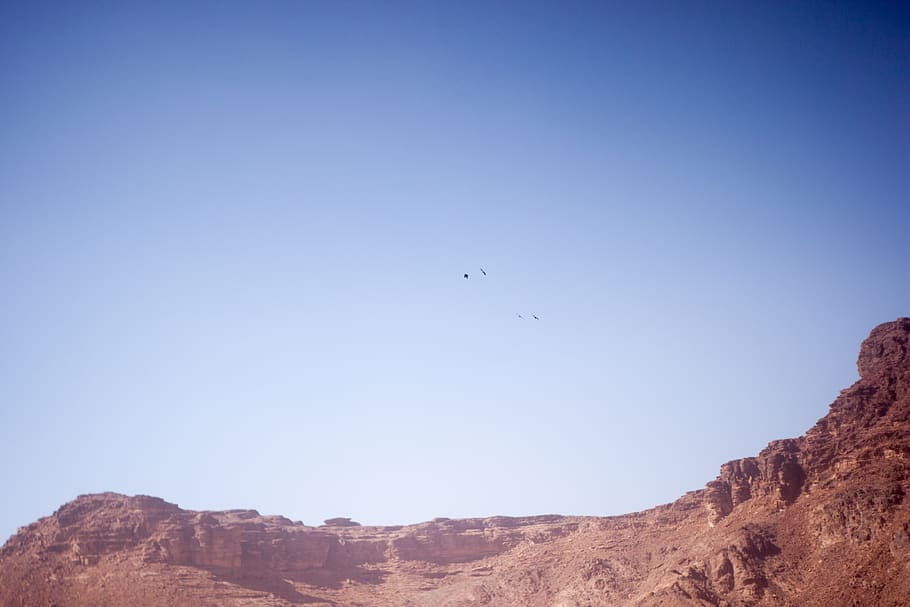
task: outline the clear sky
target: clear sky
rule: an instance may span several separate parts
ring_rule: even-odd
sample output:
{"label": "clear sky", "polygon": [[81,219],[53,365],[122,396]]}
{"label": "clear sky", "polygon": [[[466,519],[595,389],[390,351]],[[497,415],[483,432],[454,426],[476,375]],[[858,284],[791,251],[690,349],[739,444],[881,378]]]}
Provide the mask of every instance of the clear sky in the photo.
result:
{"label": "clear sky", "polygon": [[770,440],[803,434],[854,378],[857,347],[874,325],[910,313],[910,21],[907,5],[864,2],[392,3],[334,2],[4,3],[0,6],[0,462],[0,540],[81,493],[111,491],[157,495],[191,509],[253,508],[314,524],[336,515],[371,524],[413,523],[433,518],[551,513],[605,515],[644,509],[703,486],[726,460],[755,454]]}

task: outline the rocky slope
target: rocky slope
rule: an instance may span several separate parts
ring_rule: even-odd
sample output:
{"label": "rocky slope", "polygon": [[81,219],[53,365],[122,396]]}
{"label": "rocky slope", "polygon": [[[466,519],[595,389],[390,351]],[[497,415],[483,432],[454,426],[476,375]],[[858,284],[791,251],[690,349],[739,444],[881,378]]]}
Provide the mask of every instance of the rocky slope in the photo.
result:
{"label": "rocky slope", "polygon": [[655,606],[910,606],[910,352],[910,318],[878,326],[862,344],[858,364],[861,379],[838,396],[825,416],[801,438],[775,441],[756,456],[723,464],[718,479],[670,504],[639,513],[610,518],[545,516],[528,518],[444,519],[403,527],[363,527],[342,518],[317,528],[251,511],[191,512],[154,497],[107,494],[82,496],[20,531],[0,551],[0,607],[191,606],[465,606],[469,605],[562,607]]}

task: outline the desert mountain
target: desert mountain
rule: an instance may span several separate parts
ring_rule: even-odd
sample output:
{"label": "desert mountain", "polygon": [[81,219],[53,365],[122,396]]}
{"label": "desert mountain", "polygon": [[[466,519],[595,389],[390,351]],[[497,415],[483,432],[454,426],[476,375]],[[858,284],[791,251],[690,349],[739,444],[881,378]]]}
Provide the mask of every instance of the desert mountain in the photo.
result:
{"label": "desert mountain", "polygon": [[500,607],[695,606],[847,606],[904,607],[910,604],[910,410],[910,317],[876,327],[862,344],[858,361],[860,380],[840,393],[825,416],[802,437],[775,441],[756,456],[725,463],[716,479],[672,503],[641,512],[609,518],[544,516],[527,518],[443,519],[402,527],[364,527],[342,518],[314,528],[251,510],[194,513],[155,497],[106,494],[81,496],[47,517],[19,530],[0,551],[0,607],[284,606],[293,605],[398,607],[491,605]]}

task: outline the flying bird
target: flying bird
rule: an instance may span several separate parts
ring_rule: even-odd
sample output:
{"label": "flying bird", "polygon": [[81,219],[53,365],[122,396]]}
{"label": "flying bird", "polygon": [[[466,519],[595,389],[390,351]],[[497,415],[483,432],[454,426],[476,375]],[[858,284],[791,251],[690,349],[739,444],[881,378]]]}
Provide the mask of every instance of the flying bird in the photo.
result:
{"label": "flying bird", "polygon": [[480,268],[480,270],[485,277],[488,274],[482,269],[484,268]]}
{"label": "flying bird", "polygon": [[516,314],[519,319],[523,319],[523,316],[520,314],[516,313]]}
{"label": "flying bird", "polygon": [[464,275],[465,280],[466,279],[470,278],[469,277],[469,276],[466,272]]}
{"label": "flying bird", "polygon": [[535,315],[532,315],[535,320],[539,320],[539,317]]}

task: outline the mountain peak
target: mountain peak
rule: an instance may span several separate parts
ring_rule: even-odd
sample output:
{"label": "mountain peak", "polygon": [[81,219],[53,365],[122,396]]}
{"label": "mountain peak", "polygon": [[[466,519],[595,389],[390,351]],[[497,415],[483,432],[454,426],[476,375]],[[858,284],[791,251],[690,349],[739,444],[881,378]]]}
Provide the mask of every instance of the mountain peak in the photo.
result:
{"label": "mountain peak", "polygon": [[910,356],[908,356],[908,341],[910,341],[910,318],[902,317],[892,322],[884,323],[873,329],[868,337],[862,343],[857,363],[858,371],[861,377],[865,378],[888,372],[906,371],[910,365]]}

